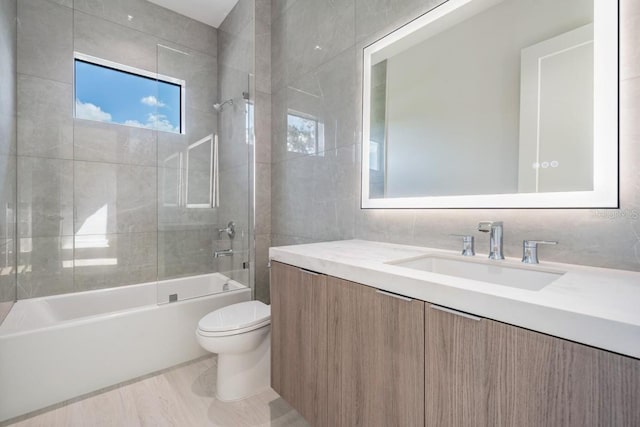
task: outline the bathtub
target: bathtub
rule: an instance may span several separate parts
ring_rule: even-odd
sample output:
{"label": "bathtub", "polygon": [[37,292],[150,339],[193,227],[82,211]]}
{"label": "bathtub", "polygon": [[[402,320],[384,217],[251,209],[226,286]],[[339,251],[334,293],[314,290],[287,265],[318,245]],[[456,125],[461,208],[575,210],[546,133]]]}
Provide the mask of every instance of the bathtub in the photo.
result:
{"label": "bathtub", "polygon": [[251,299],[251,290],[219,273],[115,288],[23,300],[16,303],[0,327],[0,422],[36,410],[116,384],[188,361],[207,354],[196,342],[194,331],[200,318],[217,308]]}

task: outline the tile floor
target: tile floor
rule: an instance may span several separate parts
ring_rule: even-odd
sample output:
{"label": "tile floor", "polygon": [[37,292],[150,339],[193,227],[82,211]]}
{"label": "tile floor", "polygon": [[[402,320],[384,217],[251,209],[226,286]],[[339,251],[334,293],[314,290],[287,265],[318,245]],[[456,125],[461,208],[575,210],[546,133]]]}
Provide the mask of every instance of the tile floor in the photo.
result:
{"label": "tile floor", "polygon": [[7,425],[14,427],[89,427],[169,426],[184,427],[216,426],[231,427],[259,426],[263,427],[308,426],[304,419],[272,390],[268,390],[240,402],[224,403],[214,397],[216,357],[208,357],[185,364],[93,394],[84,398],[74,400]]}

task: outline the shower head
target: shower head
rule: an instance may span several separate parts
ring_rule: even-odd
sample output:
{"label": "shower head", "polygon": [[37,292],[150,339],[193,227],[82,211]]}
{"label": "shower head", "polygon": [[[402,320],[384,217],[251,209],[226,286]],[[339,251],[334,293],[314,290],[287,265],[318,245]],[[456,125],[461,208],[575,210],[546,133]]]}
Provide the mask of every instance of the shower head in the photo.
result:
{"label": "shower head", "polygon": [[221,103],[217,103],[213,105],[214,110],[217,112],[221,112],[223,109],[225,105],[233,105],[234,102],[233,99],[229,99],[227,100],[226,100]]}

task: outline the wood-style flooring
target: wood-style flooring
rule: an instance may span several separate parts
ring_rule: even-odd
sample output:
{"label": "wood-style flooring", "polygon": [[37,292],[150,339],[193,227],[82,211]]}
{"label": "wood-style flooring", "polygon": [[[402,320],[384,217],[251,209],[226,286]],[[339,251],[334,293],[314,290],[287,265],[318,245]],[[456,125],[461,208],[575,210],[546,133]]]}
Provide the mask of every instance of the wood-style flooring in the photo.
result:
{"label": "wood-style flooring", "polygon": [[216,357],[209,357],[176,367],[90,395],[84,398],[74,400],[9,424],[14,427],[102,427],[167,426],[186,427],[215,426],[234,427],[257,426],[263,427],[308,426],[302,417],[271,389],[241,401],[229,403],[218,401],[214,396],[216,369]]}

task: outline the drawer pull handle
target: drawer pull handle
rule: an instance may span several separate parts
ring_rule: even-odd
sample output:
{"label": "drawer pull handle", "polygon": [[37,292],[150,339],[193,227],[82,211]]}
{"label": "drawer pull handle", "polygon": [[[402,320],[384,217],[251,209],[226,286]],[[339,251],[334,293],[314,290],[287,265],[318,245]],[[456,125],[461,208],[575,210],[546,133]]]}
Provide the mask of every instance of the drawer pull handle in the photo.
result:
{"label": "drawer pull handle", "polygon": [[482,320],[482,318],[480,317],[469,314],[455,310],[440,306],[431,304],[430,307],[433,309],[441,311],[455,315],[473,320],[478,321]]}
{"label": "drawer pull handle", "polygon": [[406,297],[392,293],[379,290],[376,290],[376,293],[380,294],[394,298],[409,302],[414,301],[410,298]]}
{"label": "drawer pull handle", "polygon": [[315,276],[319,276],[321,274],[311,271],[302,268],[298,268],[299,271],[305,274],[307,274]]}

